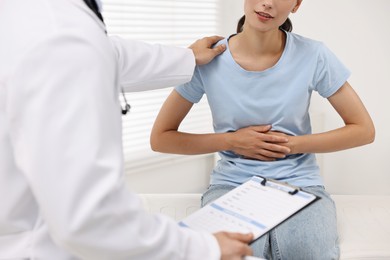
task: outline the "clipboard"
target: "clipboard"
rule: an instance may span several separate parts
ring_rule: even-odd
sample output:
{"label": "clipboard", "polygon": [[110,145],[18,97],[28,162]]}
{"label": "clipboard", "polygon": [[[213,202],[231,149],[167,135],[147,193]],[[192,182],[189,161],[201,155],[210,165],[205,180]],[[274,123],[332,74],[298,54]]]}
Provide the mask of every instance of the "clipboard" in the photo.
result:
{"label": "clipboard", "polygon": [[293,186],[289,184],[260,176],[254,176],[248,181],[230,191],[214,201],[188,216],[179,222],[179,226],[191,228],[191,229],[213,233],[224,231],[246,233],[253,233],[254,237],[253,241],[259,238],[278,225],[290,217],[320,198],[313,194],[302,190],[298,187]]}

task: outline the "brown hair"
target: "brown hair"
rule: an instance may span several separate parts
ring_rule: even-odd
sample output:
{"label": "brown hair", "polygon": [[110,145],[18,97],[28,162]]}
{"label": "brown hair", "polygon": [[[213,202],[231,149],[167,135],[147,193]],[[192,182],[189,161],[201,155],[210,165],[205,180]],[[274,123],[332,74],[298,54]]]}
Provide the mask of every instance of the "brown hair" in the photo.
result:
{"label": "brown hair", "polygon": [[[288,17],[287,20],[278,28],[283,30],[285,31],[290,32],[291,32],[293,28],[291,20]],[[243,31],[243,26],[245,22],[245,15],[241,17],[242,18],[238,21],[237,28],[237,33],[239,33]]]}

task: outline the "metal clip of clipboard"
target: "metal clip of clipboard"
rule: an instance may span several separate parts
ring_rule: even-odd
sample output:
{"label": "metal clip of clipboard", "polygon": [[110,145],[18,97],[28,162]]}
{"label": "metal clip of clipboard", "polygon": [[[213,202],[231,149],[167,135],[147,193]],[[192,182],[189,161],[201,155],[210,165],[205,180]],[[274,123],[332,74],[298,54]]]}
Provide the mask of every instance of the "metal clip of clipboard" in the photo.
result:
{"label": "metal clip of clipboard", "polygon": [[261,185],[266,186],[267,184],[267,182],[272,182],[279,185],[285,186],[293,190],[287,191],[285,191],[291,195],[294,195],[298,193],[301,189],[300,187],[289,184],[285,182],[278,181],[273,179],[266,178],[262,176],[258,175],[255,175],[258,177],[263,179],[260,183]]}

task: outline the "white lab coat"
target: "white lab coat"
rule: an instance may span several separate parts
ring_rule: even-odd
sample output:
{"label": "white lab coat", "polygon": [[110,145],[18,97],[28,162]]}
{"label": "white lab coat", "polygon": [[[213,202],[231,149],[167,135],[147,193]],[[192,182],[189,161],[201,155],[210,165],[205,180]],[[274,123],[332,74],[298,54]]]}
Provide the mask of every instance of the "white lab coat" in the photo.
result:
{"label": "white lab coat", "polygon": [[0,259],[48,259],[52,260],[73,259],[111,260],[122,259],[168,259],[219,259],[220,253],[216,239],[210,234],[198,233],[179,227],[173,220],[160,216],[150,215],[141,210],[140,200],[125,187],[121,141],[121,119],[119,97],[120,85],[128,91],[137,91],[175,85],[190,80],[194,67],[194,58],[191,50],[172,47],[153,46],[138,42],[106,37],[103,25],[81,0],[0,0],[0,216]]}

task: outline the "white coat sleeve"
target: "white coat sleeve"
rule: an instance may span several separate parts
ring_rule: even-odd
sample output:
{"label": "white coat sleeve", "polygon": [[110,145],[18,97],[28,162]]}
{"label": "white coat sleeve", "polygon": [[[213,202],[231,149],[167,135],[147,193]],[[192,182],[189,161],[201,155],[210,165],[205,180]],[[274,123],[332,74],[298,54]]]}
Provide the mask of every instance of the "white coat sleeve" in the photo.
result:
{"label": "white coat sleeve", "polygon": [[195,64],[195,58],[191,49],[172,46],[168,46],[156,44],[152,44],[131,40],[127,40],[116,37],[111,37],[111,42],[117,56],[119,72],[120,84],[126,91],[142,91],[175,86],[190,81],[194,72]]}
{"label": "white coat sleeve", "polygon": [[[107,260],[133,260],[220,259],[220,253],[217,241],[212,235],[178,227],[177,223],[166,217],[151,215],[142,210],[140,200],[126,188],[125,182],[122,172],[123,163],[121,145],[121,118],[118,101],[118,94],[115,88],[117,76],[113,54],[107,55],[96,42],[102,42],[99,37],[95,42],[84,36],[72,34],[55,35],[33,47],[19,62],[9,80],[6,106],[8,122],[17,165],[25,176],[39,206],[43,219],[47,224],[51,236],[57,244],[82,259]],[[147,83],[147,70],[143,76],[137,70],[134,75],[140,74],[133,81],[129,74],[126,80],[130,86],[136,86],[137,80]],[[164,72],[160,71],[153,75],[160,75],[162,79]],[[130,70],[134,65],[123,65]],[[111,46],[107,40],[107,47]]]}

